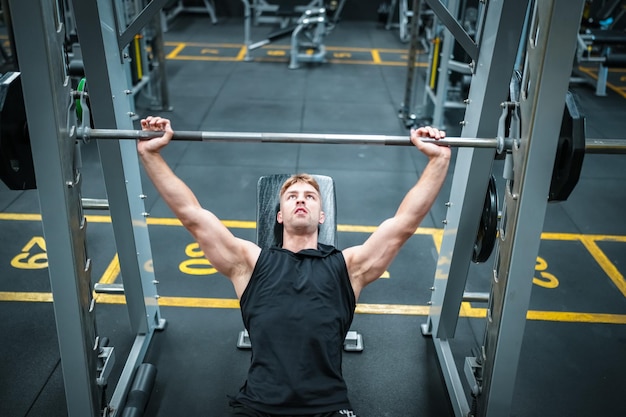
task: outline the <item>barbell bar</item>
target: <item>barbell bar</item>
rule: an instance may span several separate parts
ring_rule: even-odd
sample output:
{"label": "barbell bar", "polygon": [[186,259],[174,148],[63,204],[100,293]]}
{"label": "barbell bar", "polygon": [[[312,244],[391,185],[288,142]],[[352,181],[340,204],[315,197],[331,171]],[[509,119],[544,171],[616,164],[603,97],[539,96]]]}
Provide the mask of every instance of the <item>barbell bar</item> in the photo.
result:
{"label": "barbell bar", "polygon": [[591,139],[589,138],[585,140],[585,153],[592,154],[626,154],[626,139]]}
{"label": "barbell bar", "polygon": [[[220,142],[261,143],[343,144],[366,145],[405,146],[412,146],[410,139],[406,136],[353,134],[284,133],[229,132],[192,131],[174,131],[173,140],[186,141]],[[511,150],[515,139],[503,138],[480,138],[446,137],[442,139],[420,138],[424,142],[453,147],[491,148],[500,153],[504,150]],[[164,132],[157,131],[107,129],[98,129],[86,127],[76,128],[76,137],[83,140],[126,139],[147,139],[162,136]],[[585,140],[585,153],[594,154],[626,154],[626,139],[589,139]]]}
{"label": "barbell bar", "polygon": [[[328,134],[306,133],[271,133],[237,132],[180,131],[174,131],[173,140],[190,141],[215,142],[273,143],[342,144],[378,145],[395,146],[412,146],[410,139],[406,136],[373,135],[355,134]],[[77,128],[77,137],[84,140],[97,139],[147,139],[162,136],[164,132],[160,131],[103,129],[95,129],[87,127]],[[421,138],[423,142],[434,143],[444,146],[457,147],[490,148],[501,149],[510,148],[513,140],[498,138],[473,138],[447,137],[439,140],[428,138]]]}

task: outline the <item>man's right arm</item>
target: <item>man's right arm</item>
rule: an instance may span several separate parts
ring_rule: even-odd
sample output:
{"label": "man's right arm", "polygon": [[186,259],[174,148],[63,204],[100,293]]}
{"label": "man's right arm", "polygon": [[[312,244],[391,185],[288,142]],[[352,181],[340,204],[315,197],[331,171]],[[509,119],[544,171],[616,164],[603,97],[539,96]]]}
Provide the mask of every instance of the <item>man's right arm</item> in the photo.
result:
{"label": "man's right arm", "polygon": [[148,117],[142,121],[142,129],[147,130],[158,130],[166,132],[163,137],[138,141],[138,151],[145,170],[160,195],[185,228],[192,234],[213,266],[232,281],[239,298],[243,294],[261,249],[253,243],[236,237],[230,232],[214,214],[202,207],[191,190],[181,179],[177,177],[160,154],[160,150],[170,142],[173,133],[168,120],[156,117]]}

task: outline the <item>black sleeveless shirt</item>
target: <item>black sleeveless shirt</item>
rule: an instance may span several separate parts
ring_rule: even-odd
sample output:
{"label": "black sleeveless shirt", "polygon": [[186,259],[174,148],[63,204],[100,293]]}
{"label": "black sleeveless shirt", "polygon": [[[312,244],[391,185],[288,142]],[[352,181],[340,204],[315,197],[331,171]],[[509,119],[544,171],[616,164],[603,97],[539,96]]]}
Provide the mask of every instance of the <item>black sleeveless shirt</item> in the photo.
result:
{"label": "black sleeveless shirt", "polygon": [[249,332],[252,348],[251,364],[246,382],[235,398],[241,403],[259,411],[272,414],[296,415],[322,413],[351,408],[341,370],[343,342],[352,321],[356,304],[344,257],[340,251],[331,246],[319,244],[317,250],[309,249],[296,253],[277,247],[262,250],[249,283],[240,300],[241,310],[244,323]]}

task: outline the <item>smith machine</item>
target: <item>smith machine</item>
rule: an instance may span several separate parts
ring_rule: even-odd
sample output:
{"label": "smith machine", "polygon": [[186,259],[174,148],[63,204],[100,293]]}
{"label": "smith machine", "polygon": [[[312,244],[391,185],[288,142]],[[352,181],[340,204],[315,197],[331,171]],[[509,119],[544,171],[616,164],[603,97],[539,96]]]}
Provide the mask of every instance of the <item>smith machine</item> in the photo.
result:
{"label": "smith machine", "polygon": [[[548,201],[564,200],[576,183],[584,152],[625,153],[625,140],[608,143],[584,138],[584,122],[571,99],[566,99],[572,59],[584,0],[489,0],[482,9],[476,40],[469,38],[444,6],[437,0],[427,2],[457,37],[472,60],[472,79],[461,137],[439,141],[444,145],[459,147],[453,178],[442,245],[433,284],[430,315],[422,328],[423,335],[432,337],[456,417],[509,415],[543,221]],[[157,14],[165,1],[152,0],[124,30],[117,25],[114,3],[109,0],[74,1],[72,6],[86,75],[92,82],[88,93],[91,105],[86,105],[87,92],[72,89],[63,44],[65,31],[56,0],[10,1],[34,169],[48,251],[50,274],[69,417],[142,415],[157,370],[142,362],[154,332],[165,327],[159,311],[155,276],[148,266],[152,258],[135,144],[128,139],[146,138],[155,133],[133,130],[131,104],[126,70],[128,42],[139,28]],[[110,401],[103,394],[115,355],[96,329],[90,258],[86,250],[85,200],[81,194],[80,140],[98,140],[115,241],[124,283],[124,293],[135,340]],[[176,132],[175,140],[401,145],[410,145],[408,137],[226,132]],[[485,334],[482,348],[477,356],[465,358],[462,372],[458,370],[449,343],[454,338],[462,300],[488,302]],[[464,291],[470,264],[488,260],[496,246],[490,294],[469,294]],[[491,185],[493,159],[505,158],[503,177],[506,181],[500,221],[496,191]],[[511,81],[520,39],[525,53],[523,71]],[[76,99],[85,107],[79,120],[76,111]]]}
{"label": "smith machine", "polygon": [[[473,242],[480,225],[482,203],[476,196],[484,196],[495,154],[491,149],[465,148],[459,150],[453,176],[445,228],[433,284],[430,314],[422,329],[423,334],[432,337],[456,417],[477,416],[497,417],[510,415],[515,383],[531,292],[534,269],[559,146],[559,140],[571,65],[576,47],[576,39],[584,1],[545,0],[539,1],[488,1],[482,9],[475,40],[469,37],[455,20],[433,1],[428,2],[471,58],[472,78],[462,130],[462,136],[493,136],[495,128],[513,138],[518,138],[506,156],[503,176],[506,181],[493,269],[490,278],[491,290],[483,299],[488,303],[483,344],[477,356],[465,358],[463,368],[459,372],[450,344],[454,338],[468,273],[475,248]],[[521,78],[510,82],[519,45],[524,52]],[[503,110],[514,109],[509,116],[509,132],[504,130],[505,112],[499,125],[497,108],[502,104]],[[575,121],[568,128],[578,125],[565,136],[578,137],[585,128]],[[506,91],[510,83],[517,86],[506,100]],[[574,110],[573,119],[581,119]]]}
{"label": "smith machine", "polygon": [[[87,251],[87,223],[82,202],[80,150],[75,142],[68,139],[68,112],[70,108],[72,88],[66,46],[67,33],[63,15],[63,4],[54,0],[19,1],[9,0],[25,107],[29,119],[28,128],[49,262],[49,271],[68,412],[70,417],[141,416],[157,371],[152,365],[142,363],[154,332],[166,326],[158,305],[157,283],[151,268],[152,255],[146,221],[139,167],[133,142],[110,141],[99,144],[99,149],[119,263],[124,283],[123,289],[132,331],[136,336],[111,397],[104,395],[106,387],[114,387],[109,378],[116,357],[114,347],[107,346],[106,338],[97,331],[95,316],[96,305],[91,277],[91,258]],[[72,1],[71,8],[81,49],[85,75],[96,81],[90,87],[90,100],[94,124],[105,127],[132,127],[131,99],[133,93],[127,75],[129,64],[129,44],[141,28],[154,19],[165,1],[154,0],[127,26],[118,24],[119,11],[111,1]]]}

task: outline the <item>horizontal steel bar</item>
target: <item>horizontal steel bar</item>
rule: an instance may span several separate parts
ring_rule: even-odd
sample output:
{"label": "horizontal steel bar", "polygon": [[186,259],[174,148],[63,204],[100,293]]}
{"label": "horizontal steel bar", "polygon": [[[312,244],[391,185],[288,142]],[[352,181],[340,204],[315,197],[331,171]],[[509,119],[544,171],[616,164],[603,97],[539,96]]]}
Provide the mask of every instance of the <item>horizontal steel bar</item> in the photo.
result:
{"label": "horizontal steel bar", "polygon": [[[175,131],[173,140],[213,142],[260,142],[289,143],[334,144],[354,144],[400,146],[413,146],[408,136],[369,135],[349,134],[321,134],[299,133],[266,133],[244,132],[218,132],[196,131]],[[77,130],[77,137],[87,140],[92,139],[147,139],[161,136],[164,132],[154,131],[132,130],[100,129],[83,128]],[[497,148],[500,141],[496,138],[473,138],[448,137],[438,140],[426,138],[421,139],[426,142],[430,142],[445,146],[458,147],[491,148]]]}
{"label": "horizontal steel bar", "polygon": [[81,200],[83,208],[83,209],[88,210],[108,210],[109,208],[108,200],[106,199],[98,199],[86,198],[82,198]]}
{"label": "horizontal steel bar", "polygon": [[489,301],[490,293],[484,292],[464,292],[463,295],[463,301],[468,302],[482,302],[486,303]]}
{"label": "horizontal steel bar", "polygon": [[122,283],[112,283],[108,284],[98,283],[94,283],[94,292],[104,294],[124,294],[124,287]]}
{"label": "horizontal steel bar", "polygon": [[[399,146],[413,146],[408,136],[349,134],[288,133],[234,132],[186,131],[175,131],[173,140],[186,141],[219,142],[264,143],[344,144]],[[438,140],[422,137],[422,141],[450,147],[493,148],[499,151],[512,149],[513,139],[448,137]],[[78,128],[77,137],[85,140],[94,139],[115,139],[119,140],[130,139],[147,139],[162,136],[164,132],[158,131],[104,129]],[[586,139],[585,152],[597,154],[626,154],[626,139],[591,139]]]}
{"label": "horizontal steel bar", "polygon": [[626,139],[586,139],[585,148],[585,153],[594,154],[626,154]]}

